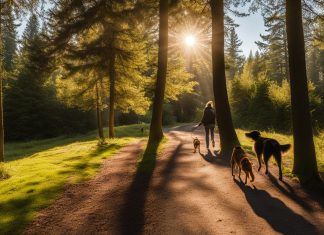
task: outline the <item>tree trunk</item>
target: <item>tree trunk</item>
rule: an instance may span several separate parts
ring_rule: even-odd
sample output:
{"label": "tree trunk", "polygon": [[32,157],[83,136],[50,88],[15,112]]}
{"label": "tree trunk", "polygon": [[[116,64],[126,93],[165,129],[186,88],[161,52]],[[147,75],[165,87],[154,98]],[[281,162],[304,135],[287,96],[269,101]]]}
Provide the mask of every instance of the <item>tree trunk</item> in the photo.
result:
{"label": "tree trunk", "polygon": [[305,55],[305,49],[303,28],[302,21],[302,13],[301,0],[286,0],[286,22],[288,46],[290,79],[291,95],[292,117],[294,144],[294,163],[293,172],[298,175],[302,183],[308,183],[319,180],[316,159],[311,122],[311,117],[309,107],[309,102],[306,70]]}
{"label": "tree trunk", "polygon": [[0,23],[0,162],[4,162],[4,134],[3,115],[3,85],[4,75],[3,56],[2,58],[3,53],[2,34],[2,27]]}
{"label": "tree trunk", "polygon": [[284,57],[285,65],[285,77],[287,80],[288,82],[289,80],[289,64],[287,44],[287,35],[284,35],[284,55],[285,59]]}
{"label": "tree trunk", "polygon": [[114,118],[115,112],[114,114],[115,98],[115,81],[116,77],[115,64],[115,53],[113,52],[111,56],[111,60],[109,66],[109,90],[110,88],[109,98],[109,138],[114,138]]}
{"label": "tree trunk", "polygon": [[164,0],[160,0],[159,7],[159,17],[160,15],[159,24],[159,41],[158,60],[158,64],[157,79],[155,87],[155,94],[153,102],[152,118],[150,127],[149,142],[152,142],[161,140],[163,136],[162,125],[162,118],[165,87],[167,70],[168,44],[168,1]]}
{"label": "tree trunk", "polygon": [[225,70],[224,47],[224,4],[223,0],[211,0],[210,2],[212,18],[212,57],[213,79],[214,98],[215,100],[216,116],[219,132],[222,155],[227,156],[232,150],[234,146],[239,145],[239,142],[233,125],[232,120],[228,97],[226,83]]}
{"label": "tree trunk", "polygon": [[98,85],[96,82],[96,106],[97,120],[98,134],[100,139],[103,140],[104,140],[104,136],[103,129],[102,120],[101,105],[99,91]]}
{"label": "tree trunk", "polygon": [[1,74],[0,77],[0,162],[4,162],[4,133],[3,116],[3,82],[3,71],[1,67],[0,69]]}

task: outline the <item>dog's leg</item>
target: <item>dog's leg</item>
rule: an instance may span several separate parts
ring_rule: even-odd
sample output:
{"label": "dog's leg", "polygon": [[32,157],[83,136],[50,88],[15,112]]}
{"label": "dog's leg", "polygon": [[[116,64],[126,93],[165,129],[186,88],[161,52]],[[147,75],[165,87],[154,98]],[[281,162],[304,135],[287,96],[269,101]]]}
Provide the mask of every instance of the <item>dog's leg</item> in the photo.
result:
{"label": "dog's leg", "polygon": [[255,177],[254,176],[252,169],[251,170],[249,173],[250,175],[250,182],[253,182]]}
{"label": "dog's leg", "polygon": [[276,153],[275,152],[274,156],[278,166],[279,172],[279,180],[282,180],[282,172],[281,165],[281,161],[282,155],[281,157],[281,153],[280,151]]}
{"label": "dog's leg", "polygon": [[247,184],[248,172],[245,172],[245,184]]}
{"label": "dog's leg", "polygon": [[201,153],[200,148],[200,144],[198,147],[198,152]]}
{"label": "dog's leg", "polygon": [[263,146],[256,142],[255,141],[254,149],[257,156],[258,162],[258,171],[260,171],[261,167],[261,161],[263,149]]}
{"label": "dog's leg", "polygon": [[258,154],[257,156],[258,160],[258,166],[259,164],[258,171],[260,171],[261,167],[261,160],[262,154]]}
{"label": "dog's leg", "polygon": [[268,162],[271,156],[271,153],[267,151],[265,151],[264,154],[264,158],[266,169],[265,173],[268,174]]}
{"label": "dog's leg", "polygon": [[241,176],[240,177],[241,173],[241,167],[239,166],[238,165],[239,169],[239,177],[240,181],[242,181]]}
{"label": "dog's leg", "polygon": [[234,162],[235,161],[231,160],[231,165],[232,175],[234,179],[234,171],[233,173],[234,167]]}

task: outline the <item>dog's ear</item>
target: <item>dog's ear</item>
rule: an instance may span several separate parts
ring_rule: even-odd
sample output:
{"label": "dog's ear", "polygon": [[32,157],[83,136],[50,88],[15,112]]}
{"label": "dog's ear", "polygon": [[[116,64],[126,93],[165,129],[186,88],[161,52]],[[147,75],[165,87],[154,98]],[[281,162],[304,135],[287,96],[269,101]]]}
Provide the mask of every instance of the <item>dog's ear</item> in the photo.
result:
{"label": "dog's ear", "polygon": [[261,136],[261,133],[258,131],[255,130],[248,133],[245,133],[246,136],[255,140],[256,139]]}

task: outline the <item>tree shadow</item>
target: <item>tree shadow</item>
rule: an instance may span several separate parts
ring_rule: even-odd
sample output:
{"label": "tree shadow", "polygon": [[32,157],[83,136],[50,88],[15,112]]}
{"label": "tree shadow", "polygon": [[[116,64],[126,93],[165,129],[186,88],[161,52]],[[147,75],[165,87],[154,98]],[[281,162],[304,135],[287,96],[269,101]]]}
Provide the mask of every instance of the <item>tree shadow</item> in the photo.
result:
{"label": "tree shadow", "polygon": [[212,164],[213,164],[225,167],[229,167],[230,165],[230,160],[229,162],[228,158],[224,158],[222,154],[221,154],[219,150],[216,150],[212,153],[210,149],[209,148],[207,154],[204,154],[200,153],[201,157],[206,161]]}
{"label": "tree shadow", "polygon": [[125,195],[124,203],[118,217],[120,222],[120,230],[122,234],[141,234],[142,232],[145,220],[144,215],[145,204],[146,198],[150,183],[156,163],[156,157],[158,153],[158,148],[161,143],[161,141],[157,142],[154,142],[147,146],[147,147],[143,154],[142,160],[139,162],[136,174],[130,186]]}
{"label": "tree shadow", "polygon": [[247,201],[253,210],[255,214],[262,218],[277,232],[284,234],[318,234],[316,227],[303,217],[295,212],[285,205],[286,204],[277,198],[271,196],[267,191],[257,189],[254,185],[254,188],[248,187],[238,180],[234,179],[234,181],[240,188],[244,194]]}
{"label": "tree shadow", "polygon": [[285,187],[280,184],[275,176],[269,172],[268,175],[268,177],[271,183],[276,187],[285,195],[294,201],[308,211],[313,211],[313,208],[305,202],[305,200],[299,197],[296,193],[292,186],[290,186],[287,182],[283,181],[280,181],[287,187]]}

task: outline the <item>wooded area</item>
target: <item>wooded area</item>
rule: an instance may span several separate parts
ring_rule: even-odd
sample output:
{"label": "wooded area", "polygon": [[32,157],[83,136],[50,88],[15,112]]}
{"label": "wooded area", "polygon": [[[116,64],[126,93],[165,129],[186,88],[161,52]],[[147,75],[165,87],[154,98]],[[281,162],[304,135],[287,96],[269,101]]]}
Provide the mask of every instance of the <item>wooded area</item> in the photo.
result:
{"label": "wooded area", "polygon": [[[9,234],[83,233],[126,234],[261,234],[321,234],[323,230],[324,122],[324,1],[316,0],[104,0],[0,0],[0,233]],[[265,30],[255,42],[257,51],[243,52],[246,36],[239,33],[240,21],[256,14],[262,17]],[[233,173],[235,163],[246,175],[245,183]],[[254,22],[250,21],[248,32],[256,32]],[[248,173],[253,176],[247,184]],[[272,155],[274,162],[267,163]],[[239,224],[234,216],[240,217]]]}
{"label": "wooded area", "polygon": [[[146,0],[130,1],[5,1],[1,2],[1,116],[0,140],[1,161],[4,161],[4,141],[31,140],[85,132],[97,127],[100,139],[114,138],[114,125],[147,122],[151,122],[149,142],[162,140],[162,124],[198,121],[204,103],[214,97],[222,151],[226,156],[238,142],[234,127],[292,132],[294,136],[294,172],[307,182],[318,178],[313,135],[322,132],[324,120],[323,79],[324,73],[323,10],[324,4],[320,1],[260,1],[256,0],[236,1],[159,1]],[[231,14],[243,17],[261,10],[267,32],[257,44],[260,50],[245,59],[241,52],[241,42],[236,32],[237,23],[231,18]],[[183,35],[192,32],[198,40],[196,47],[192,51],[183,44]],[[28,20],[22,37],[17,34],[18,22],[22,19]],[[249,5],[249,12],[240,12],[239,6]],[[103,128],[107,124],[109,128],[108,134],[104,133]]]}

